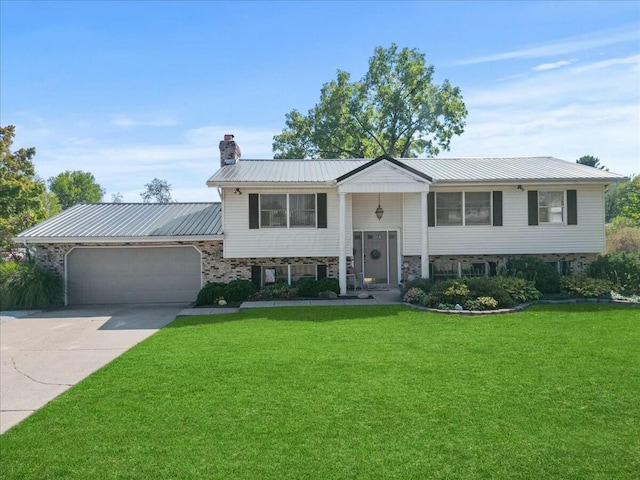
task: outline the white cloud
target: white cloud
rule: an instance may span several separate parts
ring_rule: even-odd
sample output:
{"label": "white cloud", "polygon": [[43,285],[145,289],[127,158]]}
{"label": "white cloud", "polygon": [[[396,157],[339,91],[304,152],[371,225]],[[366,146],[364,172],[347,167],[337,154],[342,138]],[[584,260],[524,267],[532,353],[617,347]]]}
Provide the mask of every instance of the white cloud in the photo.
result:
{"label": "white cloud", "polygon": [[640,33],[635,25],[629,28],[613,31],[605,31],[595,32],[587,36],[583,36],[568,38],[540,45],[504,52],[464,59],[454,63],[454,65],[469,65],[516,59],[528,59],[569,54],[622,43],[633,42],[637,42],[640,38]]}
{"label": "white cloud", "polygon": [[515,78],[486,87],[465,92],[465,102],[470,113],[464,135],[452,140],[452,150],[440,156],[553,156],[572,161],[583,155],[595,155],[614,172],[627,175],[640,172],[640,75],[637,68],[640,57],[636,55],[560,69],[543,70],[523,78]]}
{"label": "white cloud", "polygon": [[576,61],[577,60],[574,59],[570,60],[566,60],[550,63],[546,63],[535,66],[532,70],[537,71],[541,71],[550,70],[570,65]]}
{"label": "white cloud", "polygon": [[164,127],[177,125],[177,121],[167,116],[159,116],[155,118],[142,119],[138,119],[125,115],[115,115],[110,123],[114,126],[121,128],[150,127]]}

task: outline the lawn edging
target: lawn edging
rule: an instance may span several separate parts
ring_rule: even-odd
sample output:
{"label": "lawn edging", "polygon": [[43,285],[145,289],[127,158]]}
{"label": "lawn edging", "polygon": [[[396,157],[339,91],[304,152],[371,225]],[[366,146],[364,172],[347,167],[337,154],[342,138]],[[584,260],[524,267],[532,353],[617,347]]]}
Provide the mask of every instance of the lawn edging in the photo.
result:
{"label": "lawn edging", "polygon": [[544,300],[538,300],[517,305],[512,308],[508,308],[493,310],[485,310],[481,311],[471,310],[448,310],[431,308],[405,302],[403,304],[417,310],[425,311],[442,314],[467,315],[479,315],[502,314],[517,313],[525,310],[532,306],[541,305],[583,304],[590,304],[601,303],[617,305],[625,305],[634,307],[640,307],[640,304],[635,302],[610,299],[606,298],[585,298],[583,299]]}

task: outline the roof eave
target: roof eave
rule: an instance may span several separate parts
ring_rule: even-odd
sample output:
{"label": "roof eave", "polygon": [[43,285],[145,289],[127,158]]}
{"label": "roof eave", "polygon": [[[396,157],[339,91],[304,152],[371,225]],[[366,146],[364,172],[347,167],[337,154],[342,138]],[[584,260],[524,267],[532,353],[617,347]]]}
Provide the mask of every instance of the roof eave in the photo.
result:
{"label": "roof eave", "polygon": [[218,235],[194,235],[172,236],[160,236],[118,237],[23,237],[16,237],[12,239],[14,242],[22,244],[55,244],[78,243],[89,243],[93,244],[100,243],[116,244],[123,243],[153,243],[176,242],[211,241],[224,240],[224,234]]}

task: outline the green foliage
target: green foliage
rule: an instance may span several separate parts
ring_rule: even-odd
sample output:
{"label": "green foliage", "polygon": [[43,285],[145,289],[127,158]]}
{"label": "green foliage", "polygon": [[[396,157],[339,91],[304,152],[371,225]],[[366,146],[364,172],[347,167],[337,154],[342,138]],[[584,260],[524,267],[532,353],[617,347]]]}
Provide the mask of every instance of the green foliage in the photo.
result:
{"label": "green foliage", "polygon": [[105,192],[99,184],[98,185],[92,173],[80,171],[66,171],[54,177],[49,178],[48,182],[50,190],[57,198],[63,210],[79,203],[96,203],[101,201]]}
{"label": "green foliage", "polygon": [[320,100],[305,116],[295,109],[286,115],[286,128],[274,138],[273,149],[275,158],[371,158],[384,154],[396,157],[413,157],[424,154],[435,155],[442,149],[448,151],[451,137],[463,133],[467,112],[459,88],[451,86],[446,79],[441,85],[433,84],[434,67],[426,64],[425,55],[414,49],[399,48],[393,43],[389,49],[378,47],[369,61],[368,71],[360,81],[352,82],[348,72],[338,71],[336,79],[322,86]]}
{"label": "green foliage", "polygon": [[514,305],[514,301],[510,294],[495,280],[495,277],[469,277],[464,279],[465,282],[471,293],[472,297],[487,297],[492,298],[497,302],[496,305],[500,308],[509,308]]}
{"label": "green foliage", "polygon": [[318,293],[326,292],[327,291],[331,291],[337,294],[340,294],[339,279],[327,277],[322,279],[318,280]]}
{"label": "green foliage", "polygon": [[14,126],[10,125],[6,127],[0,127],[0,248],[8,249],[13,245],[12,238],[19,233],[47,218],[47,212],[43,204],[43,197],[46,191],[44,183],[36,177],[32,159],[35,155],[35,148],[22,148],[14,152],[11,151],[15,130]]}
{"label": "green foliage", "polygon": [[252,281],[248,280],[242,280],[233,280],[226,285],[224,292],[224,297],[227,302],[232,303],[240,303],[248,299],[249,296],[256,292],[256,288]]}
{"label": "green foliage", "polygon": [[616,217],[621,216],[629,218],[635,221],[635,226],[640,225],[640,176],[635,175],[628,181],[613,185],[608,187],[605,196],[606,220],[610,221]]}
{"label": "green foliage", "polygon": [[492,297],[485,296],[481,296],[476,298],[475,300],[468,300],[464,305],[464,309],[472,311],[495,310],[498,306],[498,301]]}
{"label": "green foliage", "polygon": [[259,300],[282,299],[294,299],[298,294],[297,289],[285,283],[275,283],[277,284],[265,286],[247,298],[250,300],[255,301]]}
{"label": "green foliage", "polygon": [[437,282],[432,287],[430,292],[424,300],[423,304],[432,308],[442,303],[455,305],[456,304],[462,304],[466,301],[471,299],[471,293],[463,279],[457,279],[453,280],[448,280]]}
{"label": "green foliage", "polygon": [[524,303],[540,299],[542,294],[535,288],[535,284],[532,280],[516,277],[499,276],[494,278],[494,281],[507,292],[516,303]]}
{"label": "green foliage", "polygon": [[608,171],[609,170],[605,166],[600,164],[600,159],[596,157],[589,155],[588,155],[580,157],[577,161],[576,159],[576,163]]}
{"label": "green foliage", "polygon": [[46,309],[61,306],[64,300],[63,293],[63,282],[60,276],[31,262],[19,263],[12,261],[0,263],[0,300],[1,308],[6,310],[13,309]]}
{"label": "green foliage", "polygon": [[216,304],[218,300],[225,297],[225,292],[226,284],[219,282],[210,282],[203,287],[198,294],[196,302],[197,306],[207,305],[211,305]]}
{"label": "green foliage", "polygon": [[153,202],[160,203],[170,203],[175,201],[171,195],[171,185],[166,180],[162,179],[154,178],[151,182],[145,185],[146,191],[140,194],[144,203],[149,203]]}
{"label": "green foliage", "polygon": [[556,269],[551,265],[543,260],[536,257],[522,257],[509,260],[506,265],[507,275],[519,277],[534,281],[536,289],[542,293],[558,293],[560,290],[559,275]]}
{"label": "green foliage", "polygon": [[613,289],[618,293],[625,295],[635,295],[640,293],[640,253],[632,253],[618,252],[599,256],[589,267],[589,274],[591,277],[609,280],[614,285]]}
{"label": "green foliage", "polygon": [[421,290],[426,293],[430,291],[434,283],[431,279],[421,278],[415,278],[417,279],[407,281],[403,284],[402,288],[403,292],[407,292],[413,288],[417,288]]}
{"label": "green foliage", "polygon": [[427,295],[427,293],[421,289],[416,287],[411,287],[413,288],[409,288],[403,296],[403,302],[407,303],[416,304],[422,304],[424,300]]}
{"label": "green foliage", "polygon": [[313,298],[317,297],[319,292],[318,285],[318,280],[311,278],[304,278],[299,281],[296,285],[297,290],[300,297],[306,297]]}
{"label": "green foliage", "polygon": [[561,289],[566,292],[585,298],[610,296],[612,285],[610,281],[606,279],[598,279],[585,276],[562,276],[560,280]]}

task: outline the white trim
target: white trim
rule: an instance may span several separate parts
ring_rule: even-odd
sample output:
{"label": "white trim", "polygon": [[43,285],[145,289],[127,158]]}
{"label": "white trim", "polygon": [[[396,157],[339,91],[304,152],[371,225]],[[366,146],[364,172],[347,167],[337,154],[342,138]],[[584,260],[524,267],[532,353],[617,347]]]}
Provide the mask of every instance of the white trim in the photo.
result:
{"label": "white trim", "polygon": [[200,288],[203,288],[204,284],[203,259],[203,252],[194,245],[152,245],[148,246],[138,245],[108,245],[86,246],[83,245],[79,246],[74,246],[64,253],[64,305],[68,307],[68,256],[73,250],[80,249],[102,249],[125,248],[129,249],[142,248],[166,248],[181,247],[179,248],[192,247],[198,252],[200,259]]}
{"label": "white trim", "polygon": [[347,295],[347,285],[346,274],[347,270],[346,261],[346,193],[340,191],[339,196],[339,274],[340,295]]}

